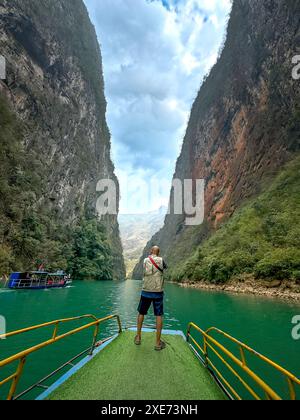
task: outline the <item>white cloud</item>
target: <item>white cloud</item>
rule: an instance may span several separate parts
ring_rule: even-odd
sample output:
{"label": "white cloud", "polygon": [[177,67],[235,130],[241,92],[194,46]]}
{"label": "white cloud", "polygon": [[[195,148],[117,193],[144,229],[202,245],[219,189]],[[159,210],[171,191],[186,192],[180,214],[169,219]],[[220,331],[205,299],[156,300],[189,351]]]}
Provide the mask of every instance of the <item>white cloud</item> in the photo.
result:
{"label": "white cloud", "polygon": [[[124,177],[125,173],[129,174],[130,182],[142,184],[157,176],[170,185],[177,157],[179,153],[192,103],[200,87],[201,81],[216,61],[219,49],[223,39],[227,18],[231,5],[230,0],[167,0],[116,0],[85,0],[101,44],[108,106],[108,122],[112,135],[113,155],[119,176]],[[168,196],[168,188],[166,188],[165,197],[161,200],[166,201]],[[135,207],[143,207],[142,202]],[[121,209],[127,207],[121,203]],[[124,204],[126,198],[122,195]]]}

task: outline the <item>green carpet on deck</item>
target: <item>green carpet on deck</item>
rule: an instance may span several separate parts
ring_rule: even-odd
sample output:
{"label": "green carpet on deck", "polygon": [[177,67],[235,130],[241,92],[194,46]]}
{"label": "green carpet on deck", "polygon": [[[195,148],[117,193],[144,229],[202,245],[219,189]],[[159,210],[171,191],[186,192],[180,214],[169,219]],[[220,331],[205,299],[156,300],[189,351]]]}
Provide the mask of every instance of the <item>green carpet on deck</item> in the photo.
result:
{"label": "green carpet on deck", "polygon": [[224,396],[206,370],[199,362],[182,337],[169,335],[162,337],[167,344],[167,349],[161,352],[154,352],[155,335],[151,333],[144,333],[142,345],[137,347],[133,343],[135,333],[125,332],[102,351],[92,360],[56,390],[48,399],[55,400],[182,400],[217,400],[224,399]]}

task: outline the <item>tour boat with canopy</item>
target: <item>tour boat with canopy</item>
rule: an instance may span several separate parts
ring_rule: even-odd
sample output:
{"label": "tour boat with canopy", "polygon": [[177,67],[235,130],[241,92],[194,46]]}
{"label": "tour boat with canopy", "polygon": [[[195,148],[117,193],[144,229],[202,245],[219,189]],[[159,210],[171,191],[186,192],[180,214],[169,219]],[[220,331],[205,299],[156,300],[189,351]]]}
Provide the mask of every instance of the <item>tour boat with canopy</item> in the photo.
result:
{"label": "tour boat with canopy", "polygon": [[59,271],[55,273],[51,273],[44,271],[34,271],[30,272],[15,272],[10,275],[8,286],[11,289],[42,289],[59,288],[63,288],[69,285],[71,281],[68,275],[64,271]]}

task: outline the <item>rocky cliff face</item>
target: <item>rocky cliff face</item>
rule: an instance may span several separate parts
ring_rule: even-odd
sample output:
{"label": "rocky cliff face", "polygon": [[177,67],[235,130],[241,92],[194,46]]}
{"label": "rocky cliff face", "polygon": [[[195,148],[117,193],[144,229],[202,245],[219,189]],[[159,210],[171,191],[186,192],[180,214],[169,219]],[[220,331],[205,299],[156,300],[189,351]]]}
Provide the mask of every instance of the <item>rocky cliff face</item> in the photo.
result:
{"label": "rocky cliff face", "polygon": [[[226,43],[220,58],[203,85],[193,106],[181,154],[178,160],[174,177],[182,180],[186,178],[198,179],[203,177],[206,181],[205,196],[205,223],[198,227],[186,227],[184,222],[185,216],[167,215],[164,228],[152,238],[145,251],[145,256],[152,244],[159,244],[169,263],[174,266],[181,264],[191,255],[197,246],[225,221],[229,219],[245,200],[259,193],[262,179],[273,177],[276,172],[299,151],[299,125],[300,117],[299,106],[300,82],[292,79],[292,57],[299,52],[300,29],[299,24],[300,2],[278,0],[235,0],[230,18]],[[135,278],[141,278],[141,262],[136,268],[134,274]]]}
{"label": "rocky cliff face", "polygon": [[[41,173],[41,191],[37,200],[47,206],[55,209],[61,219],[71,223],[80,213],[83,207],[95,207],[96,199],[96,183],[103,178],[110,178],[117,182],[110,156],[110,136],[105,117],[106,107],[100,50],[94,29],[90,21],[86,8],[81,0],[0,0],[0,52],[7,60],[7,79],[0,84],[1,94],[6,96],[11,107],[24,125],[24,144],[30,165],[31,156],[39,156],[43,166]],[[114,253],[115,278],[125,278],[125,272],[117,216],[110,216],[104,220]]]}

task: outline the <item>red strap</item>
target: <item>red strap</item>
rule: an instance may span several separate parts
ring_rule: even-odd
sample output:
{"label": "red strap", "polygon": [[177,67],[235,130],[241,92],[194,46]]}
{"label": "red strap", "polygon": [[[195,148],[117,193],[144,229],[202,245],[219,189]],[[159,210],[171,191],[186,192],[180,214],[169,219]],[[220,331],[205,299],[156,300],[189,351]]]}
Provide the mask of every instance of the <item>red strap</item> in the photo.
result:
{"label": "red strap", "polygon": [[160,271],[161,272],[163,272],[163,270],[159,267],[151,256],[149,256],[149,259],[156,269]]}

